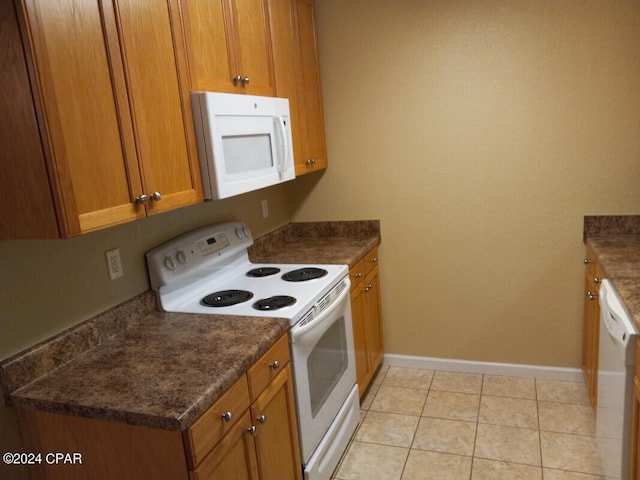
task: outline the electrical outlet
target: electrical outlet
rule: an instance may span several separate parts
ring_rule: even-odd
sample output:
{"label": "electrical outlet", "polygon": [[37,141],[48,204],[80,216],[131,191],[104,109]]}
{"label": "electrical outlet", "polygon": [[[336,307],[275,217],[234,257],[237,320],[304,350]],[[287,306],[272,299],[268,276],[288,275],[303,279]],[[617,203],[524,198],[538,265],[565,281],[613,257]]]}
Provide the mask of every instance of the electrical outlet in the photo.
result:
{"label": "electrical outlet", "polygon": [[116,248],[105,253],[107,264],[109,276],[111,280],[123,277],[123,271],[121,259],[119,250],[120,249]]}
{"label": "electrical outlet", "polygon": [[265,199],[261,201],[262,213],[262,215],[263,219],[268,217],[269,215],[268,201]]}

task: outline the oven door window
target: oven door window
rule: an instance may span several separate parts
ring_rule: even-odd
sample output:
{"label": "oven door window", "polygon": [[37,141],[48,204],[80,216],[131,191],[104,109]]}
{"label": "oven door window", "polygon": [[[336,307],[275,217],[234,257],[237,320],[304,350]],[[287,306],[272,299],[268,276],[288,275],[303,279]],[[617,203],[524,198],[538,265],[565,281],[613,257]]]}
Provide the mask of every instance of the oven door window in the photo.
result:
{"label": "oven door window", "polygon": [[345,317],[341,318],[333,323],[317,342],[307,359],[307,367],[312,415],[314,418],[323,405],[325,401],[332,392],[346,370],[348,365],[347,345],[345,327]]}

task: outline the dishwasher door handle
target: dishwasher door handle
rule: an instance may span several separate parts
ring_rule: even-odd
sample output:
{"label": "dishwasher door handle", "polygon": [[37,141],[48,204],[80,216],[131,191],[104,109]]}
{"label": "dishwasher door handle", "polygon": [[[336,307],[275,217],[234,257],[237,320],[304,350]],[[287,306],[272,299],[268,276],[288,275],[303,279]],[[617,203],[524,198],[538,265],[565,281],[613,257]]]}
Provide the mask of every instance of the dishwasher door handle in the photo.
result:
{"label": "dishwasher door handle", "polygon": [[606,278],[602,282],[599,293],[599,298],[602,322],[613,340],[618,343],[625,349],[632,335],[638,333],[630,318],[630,316],[618,296],[614,288]]}

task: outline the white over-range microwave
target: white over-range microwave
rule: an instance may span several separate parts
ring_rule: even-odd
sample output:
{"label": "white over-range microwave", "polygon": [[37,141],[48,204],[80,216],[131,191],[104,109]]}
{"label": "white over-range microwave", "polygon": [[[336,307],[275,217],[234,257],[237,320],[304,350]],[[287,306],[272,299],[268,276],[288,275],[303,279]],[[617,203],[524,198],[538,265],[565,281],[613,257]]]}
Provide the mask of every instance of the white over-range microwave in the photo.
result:
{"label": "white over-range microwave", "polygon": [[203,186],[205,199],[221,199],[284,182],[295,178],[289,104],[288,99],[282,98],[211,92],[192,92],[191,97]]}

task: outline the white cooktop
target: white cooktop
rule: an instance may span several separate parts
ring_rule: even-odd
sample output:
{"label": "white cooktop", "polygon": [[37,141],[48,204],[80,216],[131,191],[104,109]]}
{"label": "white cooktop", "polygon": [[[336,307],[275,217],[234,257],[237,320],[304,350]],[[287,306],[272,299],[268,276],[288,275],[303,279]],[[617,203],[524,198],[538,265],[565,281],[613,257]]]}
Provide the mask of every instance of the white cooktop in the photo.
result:
{"label": "white cooktop", "polygon": [[[249,261],[247,249],[253,242],[250,231],[241,221],[225,224],[208,226],[182,235],[148,252],[147,259],[152,289],[156,292],[161,310],[172,312],[229,315],[278,317],[288,319],[292,326],[325,295],[348,274],[348,266],[331,264],[254,264]],[[247,300],[231,306],[207,306],[202,301],[206,295],[230,290],[241,290],[249,292],[252,296]],[[282,276],[292,270],[318,268],[328,272],[321,277],[298,282],[285,281]],[[270,310],[259,310],[254,307],[255,302],[275,296],[288,296],[296,299],[292,305]],[[251,269],[279,269],[277,273],[266,276],[256,277],[246,276]]]}

